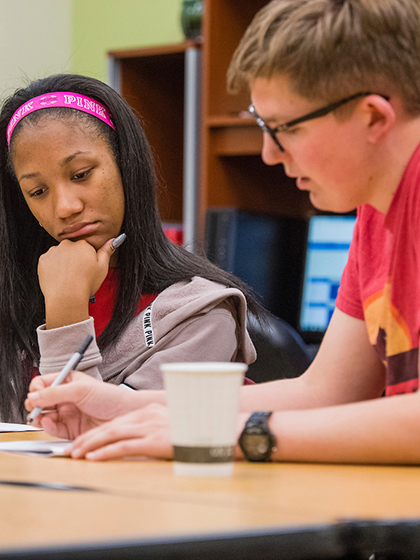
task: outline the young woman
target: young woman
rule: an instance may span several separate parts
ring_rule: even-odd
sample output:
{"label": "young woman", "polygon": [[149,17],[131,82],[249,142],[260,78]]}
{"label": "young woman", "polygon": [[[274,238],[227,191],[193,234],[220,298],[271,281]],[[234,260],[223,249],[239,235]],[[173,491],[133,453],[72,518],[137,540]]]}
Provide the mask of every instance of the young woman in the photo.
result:
{"label": "young woman", "polygon": [[[89,333],[95,337],[78,369],[94,377],[136,389],[162,388],[159,364],[165,361],[254,361],[255,352],[246,330],[246,307],[258,314],[259,306],[237,279],[169,241],[163,232],[156,204],[156,180],[150,148],[138,120],[126,102],[110,87],[94,79],[76,75],[57,75],[36,81],[18,91],[4,103],[0,116],[0,407],[2,420],[16,421],[23,418],[23,403],[30,380],[39,368],[40,374],[59,371]],[[117,250],[111,244],[122,232],[127,237]]]}

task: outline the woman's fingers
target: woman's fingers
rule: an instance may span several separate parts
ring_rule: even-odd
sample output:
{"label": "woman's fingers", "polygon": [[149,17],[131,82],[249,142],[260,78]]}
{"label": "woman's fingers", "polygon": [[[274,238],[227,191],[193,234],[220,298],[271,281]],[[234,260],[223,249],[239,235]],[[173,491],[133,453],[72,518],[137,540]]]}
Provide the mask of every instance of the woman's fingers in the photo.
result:
{"label": "woman's fingers", "polygon": [[33,392],[38,391],[50,386],[58,375],[58,373],[54,373],[56,374],[38,375],[31,380],[29,387],[29,392]]}
{"label": "woman's fingers", "polygon": [[[77,371],[69,372],[69,374],[63,384],[55,387],[50,385],[56,376],[46,376],[46,382],[40,380],[31,384],[31,390],[25,402],[26,409],[30,412],[36,407],[53,412],[45,415],[41,414],[34,420],[33,425],[37,427],[42,427],[50,434],[71,439],[105,422],[115,418],[129,410],[136,410],[144,405],[141,392],[125,390],[109,383],[103,383]],[[94,437],[96,432],[88,437]]]}
{"label": "woman's fingers", "polygon": [[104,243],[104,245],[98,249],[97,254],[97,260],[100,266],[108,268],[110,259],[115,251],[113,244],[116,239],[112,238]]}
{"label": "woman's fingers", "polygon": [[54,387],[48,387],[44,389],[30,392],[25,402],[28,405],[27,410],[37,407],[50,407],[65,402],[77,403],[81,402],[87,398],[91,391],[91,386],[83,383],[68,383]]}
{"label": "woman's fingers", "polygon": [[36,420],[40,419],[40,426],[48,433],[53,436],[67,439],[71,439],[67,426],[61,423],[57,413],[48,413],[48,415],[43,416],[41,413]]}

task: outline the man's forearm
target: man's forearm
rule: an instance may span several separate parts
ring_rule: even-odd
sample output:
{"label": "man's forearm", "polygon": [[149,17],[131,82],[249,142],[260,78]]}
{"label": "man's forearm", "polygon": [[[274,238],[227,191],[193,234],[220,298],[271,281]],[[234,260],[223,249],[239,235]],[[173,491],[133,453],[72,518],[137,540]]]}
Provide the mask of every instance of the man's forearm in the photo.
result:
{"label": "man's forearm", "polygon": [[309,408],[314,408],[323,404],[316,404],[317,400],[315,396],[308,391],[306,387],[306,380],[302,377],[290,379],[284,379],[245,386],[241,388],[240,409],[243,412],[251,412],[259,410],[283,410]]}
{"label": "man's forearm", "polygon": [[312,375],[309,371],[297,378],[283,379],[262,383],[244,386],[241,390],[240,405],[241,412],[251,412],[259,410],[272,410],[272,411],[309,409],[329,406],[350,401],[350,391],[347,395],[340,392],[333,391],[330,387],[326,387],[321,383],[317,382],[317,376]]}
{"label": "man's forearm", "polygon": [[381,398],[368,401],[312,410],[289,411],[274,413],[270,419],[270,426],[277,439],[277,450],[273,456],[274,460],[290,461],[361,463],[404,464],[420,464],[420,397],[418,393],[398,396]]}
{"label": "man's forearm", "polygon": [[152,403],[166,404],[166,392],[163,390],[138,390],[134,391],[125,391],[121,402],[122,410],[121,415],[131,411],[137,410],[142,407]]}

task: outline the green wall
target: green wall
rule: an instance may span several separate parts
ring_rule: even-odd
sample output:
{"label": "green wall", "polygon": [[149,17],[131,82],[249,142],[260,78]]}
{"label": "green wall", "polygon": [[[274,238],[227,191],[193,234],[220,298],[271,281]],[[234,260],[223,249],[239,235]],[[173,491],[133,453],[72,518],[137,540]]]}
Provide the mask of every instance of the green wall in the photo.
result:
{"label": "green wall", "polygon": [[113,50],[151,46],[181,42],[184,37],[182,31],[180,20],[182,5],[182,0],[73,0],[72,8],[71,55],[72,72],[95,77],[103,81],[107,81],[108,75],[108,59],[107,52]]}

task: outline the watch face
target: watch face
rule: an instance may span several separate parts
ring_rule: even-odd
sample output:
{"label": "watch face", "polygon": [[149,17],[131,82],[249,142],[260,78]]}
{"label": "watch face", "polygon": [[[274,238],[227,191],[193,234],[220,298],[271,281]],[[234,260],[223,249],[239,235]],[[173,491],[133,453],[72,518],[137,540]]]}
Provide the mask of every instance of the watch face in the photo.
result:
{"label": "watch face", "polygon": [[246,450],[246,454],[249,459],[260,459],[264,458],[267,454],[269,450],[269,439],[266,434],[256,435],[257,434],[249,435],[244,434],[242,444]]}

